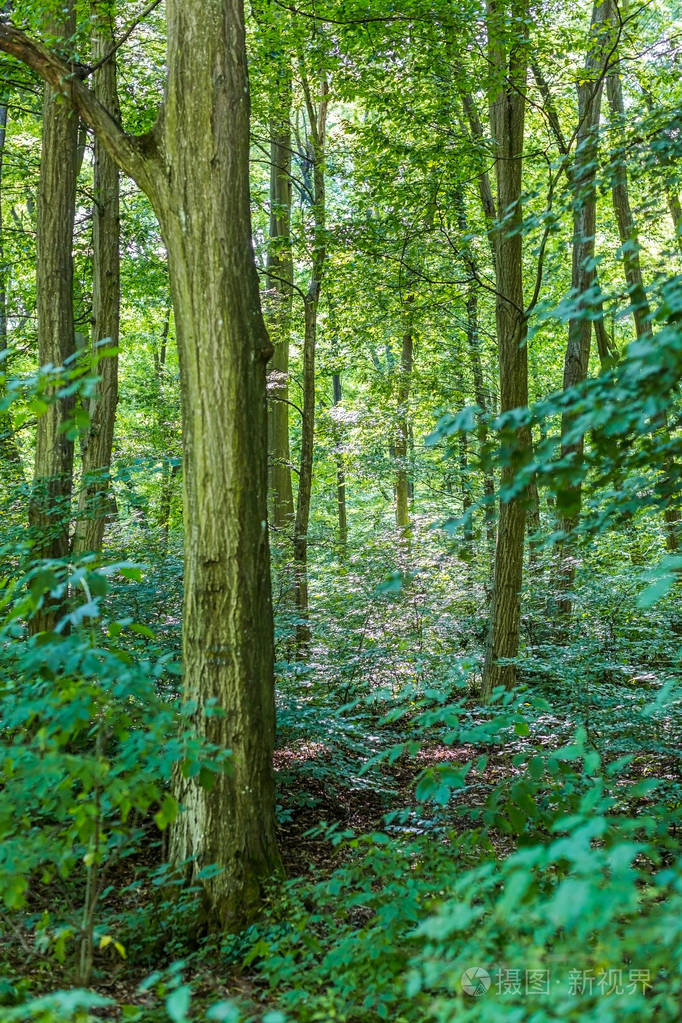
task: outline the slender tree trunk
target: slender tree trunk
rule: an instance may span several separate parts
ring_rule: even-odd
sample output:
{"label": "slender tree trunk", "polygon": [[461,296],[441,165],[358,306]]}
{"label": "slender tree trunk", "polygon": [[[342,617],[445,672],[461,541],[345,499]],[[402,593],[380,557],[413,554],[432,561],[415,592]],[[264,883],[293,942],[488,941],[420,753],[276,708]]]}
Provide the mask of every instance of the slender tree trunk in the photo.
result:
{"label": "slender tree trunk", "polygon": [[677,246],[682,254],[682,205],[680,202],[679,196],[675,191],[672,186],[666,183],[666,197],[670,214],[674,229]]}
{"label": "slender tree trunk", "polygon": [[[78,116],[48,84],[43,92],[42,145],[38,193],[36,290],[38,326],[38,356],[40,365],[64,366],[74,354],[73,285],[73,237],[75,205],[78,134]],[[29,516],[37,557],[65,558],[70,552],[70,516],[74,446],[64,429],[74,410],[74,398],[70,396],[51,401],[47,410],[38,420],[33,484]],[[73,1],[63,5],[61,15],[50,20],[47,26],[52,35],[70,41],[76,31]],[[47,603],[31,620],[30,627],[33,633],[53,629],[59,612],[57,605]]]}
{"label": "slender tree trunk", "polygon": [[484,496],[486,501],[484,511],[486,537],[490,548],[495,548],[495,514],[494,493],[495,487],[493,471],[488,460],[488,433],[487,418],[489,413],[488,404],[488,394],[484,381],[480,349],[480,336],[478,328],[478,294],[477,287],[473,282],[469,287],[467,302],[467,340],[474,383],[474,391],[477,404],[481,410],[478,417],[477,434],[479,457],[482,463],[483,485]]}
{"label": "slender tree trunk", "polygon": [[325,77],[320,84],[320,100],[315,104],[302,59],[301,72],[309,123],[313,189],[313,246],[311,275],[304,303],[303,407],[300,467],[294,530],[294,564],[296,603],[299,619],[296,636],[298,655],[304,654],[311,637],[308,621],[308,532],[313,474],[315,411],[315,369],[317,334],[317,317],[322,281],[326,260],[326,241],[325,146],[329,88]]}
{"label": "slender tree trunk", "polygon": [[[118,355],[98,358],[98,346],[109,348],[118,346],[120,313],[120,261],[119,174],[117,164],[96,136],[94,158],[93,258],[93,359],[99,380],[96,393],[89,403],[89,429],[81,444],[83,481],[73,551],[78,554],[101,550],[106,520],[111,511],[110,472],[118,392]],[[114,23],[110,4],[98,0],[91,5],[92,43],[92,63],[99,63],[114,48]],[[120,117],[117,90],[116,56],[105,61],[93,74],[93,91],[102,104],[116,117]]]}
{"label": "slender tree trunk", "polygon": [[[568,338],[564,364],[563,386],[566,391],[586,381],[590,354],[595,293],[598,288],[595,265],[595,244],[597,203],[596,184],[599,128],[605,66],[612,43],[609,12],[609,0],[596,0],[593,9],[583,75],[577,87],[578,99],[578,125],[576,135],[576,151],[570,176],[573,204],[572,290],[577,310],[569,321]],[[575,557],[570,537],[579,521],[582,497],[581,483],[564,486],[559,498],[560,517],[559,526],[568,539],[556,547],[557,571],[555,587],[559,592],[556,609],[560,616],[569,616],[572,608],[571,592],[575,575]],[[571,414],[564,414],[562,421],[562,458],[572,457],[576,462],[582,461],[584,450],[584,437],[568,445],[565,438],[572,424]]]}
{"label": "slender tree trunk", "polygon": [[402,536],[407,537],[410,529],[409,496],[408,449],[409,429],[409,406],[412,377],[414,343],[411,324],[408,324],[403,335],[397,392],[397,412],[394,442],[395,474],[396,524]]}
{"label": "slender tree trunk", "polygon": [[[501,412],[526,406],[528,401],[527,328],[523,288],[523,256],[521,195],[527,70],[527,9],[525,0],[511,0],[508,11],[495,0],[487,0],[488,49],[492,78],[489,92],[491,133],[495,147],[495,166],[499,223],[495,230],[496,320],[500,367],[500,396]],[[523,557],[526,507],[524,495],[500,503],[489,630],[482,680],[482,697],[487,700],[496,686],[510,687],[515,681],[515,667],[499,660],[517,657],[520,631],[520,596],[523,574]],[[530,430],[524,427],[517,429],[515,442],[519,461],[524,461],[530,445]],[[501,473],[501,487],[510,486],[515,474],[515,465],[505,465]],[[511,34],[505,23],[507,14],[515,20]]]}
{"label": "slender tree trunk", "polygon": [[[467,286],[466,308],[467,312],[467,346],[474,386],[474,395],[480,411],[477,418],[477,438],[483,478],[485,532],[489,548],[494,549],[495,543],[495,512],[494,493],[495,487],[493,471],[489,464],[487,419],[489,412],[489,396],[485,384],[482,364],[478,315],[478,283],[474,278]],[[468,226],[462,203],[459,203],[459,224],[463,237],[468,233]],[[467,258],[470,266],[474,258],[470,252]],[[477,278],[478,269],[474,262],[472,269]]]}
{"label": "slender tree trunk", "polygon": [[[334,455],[336,466],[336,483],[339,538],[339,548],[343,558],[347,552],[348,536],[346,496],[346,483],[345,468],[339,425],[335,420],[334,427],[334,440],[335,448]],[[332,375],[333,397],[333,404],[335,408],[341,406],[342,396],[342,389],[340,373],[336,372]]]}
{"label": "slender tree trunk", "polygon": [[285,57],[281,63],[270,125],[270,201],[269,242],[267,256],[268,292],[266,308],[274,351],[268,376],[269,480],[272,525],[279,530],[291,525],[294,515],[289,434],[289,350],[293,289],[293,265],[291,235],[291,126],[292,82],[291,69]]}
{"label": "slender tree trunk", "polygon": [[[651,312],[643,280],[640,257],[638,233],[629,197],[628,171],[623,155],[617,151],[613,153],[611,187],[613,208],[621,243],[622,261],[637,339],[651,334]],[[622,128],[625,115],[620,74],[617,67],[607,76],[607,93],[612,121],[616,128]]]}
{"label": "slender tree trunk", "polygon": [[[467,515],[472,505],[472,493],[468,453],[468,434],[462,431],[458,438],[458,455],[463,516]],[[469,558],[471,555],[471,548],[474,538],[474,532],[472,520],[468,516],[464,530],[464,542],[468,550]]]}
{"label": "slender tree trunk", "polygon": [[[3,177],[3,162],[5,146],[8,111],[7,105],[3,103],[0,106],[0,352],[6,351],[8,346],[8,316],[7,309],[8,275],[5,263],[2,209]],[[0,463],[3,473],[10,483],[24,482],[23,467],[20,454],[14,436],[11,412],[0,411]],[[0,363],[0,400],[4,397],[5,391],[4,375],[7,371],[7,359]]]}
{"label": "slender tree trunk", "polygon": [[[158,419],[158,427],[163,439],[164,451],[171,450],[171,441],[166,424],[164,400],[164,379],[167,359],[168,345],[172,307],[169,301],[166,309],[159,346],[154,348],[154,362],[156,378],[156,399],[159,412]],[[176,460],[173,464],[167,458],[164,467],[159,505],[158,522],[162,532],[164,553],[168,552],[173,499],[176,483],[180,470],[180,466]]]}
{"label": "slender tree trunk", "polygon": [[[482,166],[477,175],[480,203],[490,245],[491,254],[494,264],[496,256],[496,246],[494,238],[495,225],[497,213],[490,178],[487,170]],[[460,94],[464,112],[473,143],[483,151],[485,145],[483,127],[473,98],[470,92],[463,90]],[[484,160],[481,152],[480,160]]]}
{"label": "slender tree trunk", "polygon": [[[607,45],[613,42],[612,36],[607,32],[608,3],[593,8],[590,37],[586,59],[586,71],[590,74],[599,76],[605,69],[607,55]],[[563,157],[569,154],[570,146],[562,130],[556,105],[549,85],[537,60],[532,63],[533,74],[543,101],[543,108],[551,131],[554,136],[559,152]],[[609,338],[604,324],[603,305],[599,288],[596,267],[593,268],[595,295],[591,307],[591,313],[600,361],[603,368],[608,368],[618,356]],[[581,83],[587,114],[591,103],[600,102],[603,89],[602,78],[598,77]],[[564,167],[573,187],[573,172],[575,165],[572,169],[566,161]],[[582,121],[579,117],[578,135],[582,130]],[[601,56],[602,63],[599,67],[596,56]],[[580,148],[581,140],[576,137],[577,147]],[[578,90],[580,100],[581,86]],[[591,91],[585,91],[591,87]]]}

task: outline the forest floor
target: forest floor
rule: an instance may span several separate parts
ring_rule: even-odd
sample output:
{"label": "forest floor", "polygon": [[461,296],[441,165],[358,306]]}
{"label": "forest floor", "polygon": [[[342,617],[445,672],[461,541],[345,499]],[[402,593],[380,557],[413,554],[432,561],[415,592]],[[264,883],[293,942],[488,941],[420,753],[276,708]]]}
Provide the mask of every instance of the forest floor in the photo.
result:
{"label": "forest floor", "polygon": [[[525,754],[554,749],[568,738],[575,724],[568,707],[565,714],[538,719],[530,737],[510,737],[494,746],[488,742],[445,745],[436,734],[419,742],[405,741],[406,723],[387,726],[379,719],[364,718],[362,728],[371,741],[374,762],[368,767],[368,755],[342,734],[338,743],[326,728],[320,736],[283,735],[274,757],[278,792],[279,840],[287,878],[310,879],[311,885],[331,876],[349,855],[347,842],[339,839],[383,832],[398,842],[419,835],[442,835],[445,822],[449,831],[471,828],[471,812],[483,812],[497,786],[510,784],[524,773],[519,765]],[[119,927],[133,946],[124,960],[110,947],[96,953],[92,990],[115,1001],[117,1008],[100,1010],[101,1019],[121,1019],[120,1006],[136,1007],[152,1020],[159,995],[143,983],[153,969],[161,975],[174,961],[181,960],[198,1003],[209,1004],[225,997],[234,999],[256,1018],[277,1004],[257,970],[238,961],[227,961],[218,941],[146,943],[143,933],[135,938],[135,919],[141,931],[150,930],[150,922],[158,912],[159,888],[154,877],[163,859],[163,843],[151,818],[142,823],[141,838],[135,854],[121,861],[107,878],[112,891],[101,907],[102,925],[116,937]],[[31,931],[42,912],[55,910],[54,886],[36,884],[32,890],[25,930],[15,928],[14,952],[8,964],[12,975],[30,979],[33,994],[72,986],[73,965],[68,954],[61,964],[38,954]],[[433,817],[415,795],[416,786],[430,769],[470,766],[463,788],[453,793]],[[644,750],[628,768],[629,782],[656,773],[658,777],[679,778],[679,765],[674,756]],[[514,850],[518,837],[488,825],[485,838],[501,860]],[[387,815],[402,810],[397,823],[387,823]],[[364,923],[362,906],[355,911],[359,928]]]}

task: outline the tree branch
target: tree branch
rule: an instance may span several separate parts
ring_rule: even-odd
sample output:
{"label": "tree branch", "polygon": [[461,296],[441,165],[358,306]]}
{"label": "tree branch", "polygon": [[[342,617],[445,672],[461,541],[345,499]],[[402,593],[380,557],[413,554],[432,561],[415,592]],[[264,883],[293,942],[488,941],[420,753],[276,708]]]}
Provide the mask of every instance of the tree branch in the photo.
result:
{"label": "tree branch", "polygon": [[86,124],[93,129],[109,153],[123,171],[135,180],[145,192],[156,191],[161,167],[160,159],[149,146],[149,136],[138,137],[127,134],[84,84],[79,75],[87,71],[63,60],[38,41],[32,39],[14,26],[5,22],[0,22],[0,49],[28,66],[59,94],[65,97]]}

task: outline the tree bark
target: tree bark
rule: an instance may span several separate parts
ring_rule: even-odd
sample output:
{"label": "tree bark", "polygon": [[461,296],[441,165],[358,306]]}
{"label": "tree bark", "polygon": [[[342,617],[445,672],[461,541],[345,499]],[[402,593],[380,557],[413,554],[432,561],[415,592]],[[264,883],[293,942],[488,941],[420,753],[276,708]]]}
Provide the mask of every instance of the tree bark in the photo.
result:
{"label": "tree bark", "polygon": [[[511,0],[508,10],[495,0],[487,0],[488,51],[492,77],[489,92],[491,133],[494,142],[498,221],[495,231],[496,320],[500,369],[500,397],[501,413],[526,406],[528,402],[527,321],[524,305],[522,219],[521,197],[527,70],[527,0]],[[482,676],[482,698],[487,700],[497,686],[511,687],[515,681],[515,665],[499,661],[517,657],[519,644],[524,538],[526,511],[524,495],[500,503],[489,630]],[[528,454],[531,439],[528,426],[516,430],[515,444],[518,461],[522,462]],[[503,466],[501,474],[502,488],[511,484],[515,475],[515,465]],[[515,21],[513,32],[504,24],[508,15]]]}
{"label": "tree bark", "polygon": [[[95,137],[94,164],[93,253],[93,328],[92,333],[94,370],[100,378],[96,393],[89,403],[89,429],[81,444],[83,482],[79,500],[78,520],[73,545],[75,554],[101,551],[106,520],[111,511],[110,472],[118,392],[118,355],[98,358],[98,346],[118,347],[120,315],[120,259],[119,174],[117,165],[99,138]],[[109,4],[97,0],[91,4],[92,48],[93,64],[100,64],[93,76],[93,90],[96,97],[118,119],[120,115],[117,90],[116,57],[104,60],[114,46],[113,16]]]}
{"label": "tree bark", "polygon": [[[186,700],[196,706],[196,727],[221,749],[231,749],[231,772],[219,775],[213,790],[178,777],[175,790],[185,808],[171,829],[170,856],[177,866],[191,859],[189,871],[194,880],[209,863],[223,867],[222,873],[203,880],[209,926],[233,929],[242,925],[259,905],[262,880],[280,865],[275,832],[272,754],[274,742],[273,639],[267,520],[267,443],[265,365],[272,351],[262,318],[253,252],[249,202],[249,99],[242,0],[169,0],[167,6],[169,71],[163,137],[166,188],[153,196],[168,251],[180,362],[183,411],[184,516],[186,535],[183,643]],[[204,716],[212,701],[221,713]]]}
{"label": "tree bark", "polygon": [[[37,207],[37,243],[36,294],[38,329],[38,356],[40,366],[64,367],[75,353],[73,309],[73,235],[75,212],[78,136],[78,117],[48,83],[43,91],[42,144]],[[59,398],[53,397],[46,411],[38,418],[34,470],[29,516],[35,555],[46,558],[65,558],[70,552],[70,521],[74,444],[67,434],[66,425],[72,416],[75,400],[73,396]],[[65,40],[73,39],[76,24],[73,2],[65,4],[60,15],[48,19],[46,26],[53,36]],[[60,607],[47,601],[42,609],[31,619],[30,629],[33,634],[54,629]]]}
{"label": "tree bark", "polygon": [[292,98],[292,80],[291,69],[285,57],[280,63],[276,92],[270,122],[270,199],[269,240],[266,263],[268,290],[266,309],[274,352],[268,375],[269,481],[271,505],[271,524],[281,530],[291,525],[294,515],[289,434],[289,351],[293,290],[293,266],[291,232],[291,185],[292,145],[290,121]]}
{"label": "tree bark", "polygon": [[[146,191],[159,219],[168,254],[180,366],[183,413],[185,559],[183,630],[184,694],[199,734],[223,750],[230,750],[231,771],[217,775],[212,789],[178,772],[174,792],[185,809],[171,827],[170,860],[204,890],[206,926],[238,930],[260,907],[263,879],[281,866],[275,836],[273,752],[274,738],[273,629],[267,525],[267,439],[265,365],[272,352],[262,316],[252,241],[249,194],[249,95],[242,0],[167,0],[168,74],[165,104],[154,130],[143,137],[130,136],[59,57],[12,26],[0,23],[0,48],[23,60],[73,103],[123,169]],[[210,864],[221,868],[209,876],[201,871]]]}

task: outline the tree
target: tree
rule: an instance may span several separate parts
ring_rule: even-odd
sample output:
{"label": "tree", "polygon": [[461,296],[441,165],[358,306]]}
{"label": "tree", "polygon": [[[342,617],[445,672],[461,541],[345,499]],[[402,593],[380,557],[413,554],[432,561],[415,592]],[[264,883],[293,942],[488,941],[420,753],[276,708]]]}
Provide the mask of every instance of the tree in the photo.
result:
{"label": "tree", "polygon": [[[8,345],[7,282],[8,276],[5,259],[2,210],[3,162],[8,116],[8,109],[6,97],[0,103],[0,352],[6,352]],[[20,454],[15,441],[11,414],[0,410],[0,463],[7,474],[16,481],[23,480],[23,468]],[[4,396],[4,377],[0,376],[0,401]],[[6,365],[1,365],[2,372],[6,369]]]}
{"label": "tree", "polygon": [[319,303],[327,253],[326,230],[325,150],[329,97],[329,87],[326,72],[322,72],[317,90],[313,91],[303,55],[301,53],[299,64],[308,122],[309,142],[304,158],[309,162],[311,174],[307,190],[312,209],[311,264],[309,282],[304,298],[303,405],[302,412],[300,466],[294,527],[294,564],[296,604],[300,620],[297,630],[297,647],[302,653],[310,639],[310,630],[307,622],[308,608],[308,533],[313,476],[315,417],[315,370]]}
{"label": "tree", "polygon": [[[596,186],[599,124],[604,80],[613,43],[613,29],[609,11],[609,2],[594,3],[583,72],[577,85],[578,107],[578,121],[575,136],[576,150],[570,174],[570,183],[573,200],[572,290],[577,308],[570,320],[564,365],[563,388],[568,390],[582,383],[587,377],[591,343],[593,312],[598,285],[595,262],[595,242],[597,215],[597,199]],[[556,554],[560,569],[558,582],[562,592],[557,604],[558,614],[569,615],[572,607],[571,591],[575,574],[575,564],[568,542],[559,544]],[[561,528],[568,538],[578,524],[581,502],[581,485],[564,488],[561,494]],[[572,444],[562,441],[562,456],[581,460],[584,452],[584,436]],[[571,426],[571,416],[564,414],[562,425],[562,437],[566,437]],[[555,134],[561,138],[561,130],[556,119]],[[569,149],[563,141],[564,154]]]}
{"label": "tree", "polygon": [[[110,469],[118,391],[118,358],[116,353],[99,357],[98,345],[116,349],[119,339],[120,299],[120,272],[119,175],[116,163],[100,139],[95,137],[93,229],[93,352],[96,371],[99,377],[96,394],[89,402],[89,428],[81,443],[83,482],[79,499],[78,519],[73,544],[75,554],[101,550],[106,518],[111,506],[108,475]],[[100,102],[119,120],[116,61],[114,50],[113,16],[107,3],[93,2],[91,6],[92,36],[92,57],[96,68],[93,74],[93,92]]]}
{"label": "tree", "polygon": [[410,519],[409,513],[410,483],[408,468],[409,406],[413,364],[414,341],[411,306],[414,296],[409,294],[406,299],[405,325],[403,333],[396,391],[397,409],[393,447],[395,466],[396,525],[403,538],[409,539]]}
{"label": "tree", "polygon": [[[38,356],[40,365],[64,366],[73,358],[75,351],[73,304],[73,239],[78,161],[78,118],[70,105],[65,102],[58,82],[47,81],[44,90],[42,128],[42,144],[37,211],[38,255],[36,273],[36,296],[38,327]],[[74,445],[68,426],[76,401],[71,393],[51,401],[45,413],[38,421],[34,473],[29,515],[36,550],[42,557],[63,558],[70,552],[70,515],[72,488]],[[75,31],[75,10],[73,2],[68,2],[58,15],[46,17],[46,29],[59,39],[71,39]],[[46,601],[43,607],[30,621],[31,631],[38,632],[53,629],[59,612],[57,603]]]}
{"label": "tree", "polygon": [[[487,10],[488,52],[491,68],[489,92],[491,133],[494,147],[498,222],[495,227],[496,320],[500,371],[500,407],[502,413],[527,406],[528,382],[526,338],[527,314],[524,306],[522,216],[521,200],[528,51],[528,11],[525,0],[512,0],[508,7],[489,0]],[[513,664],[500,664],[500,659],[514,658],[518,652],[525,521],[524,494],[502,501],[499,513],[489,630],[482,681],[482,696],[487,699],[496,686],[513,684],[515,674]],[[529,427],[521,425],[516,431],[517,456],[521,462],[531,442]],[[514,464],[508,464],[502,467],[501,486],[512,484],[515,474]]]}
{"label": "tree", "polygon": [[292,73],[289,55],[286,50],[278,54],[270,120],[270,185],[269,240],[266,265],[268,280],[268,307],[270,331],[274,349],[269,375],[269,441],[270,455],[269,478],[272,511],[271,524],[280,529],[291,525],[294,514],[290,459],[289,424],[289,352],[293,291],[293,264],[291,235],[292,175],[292,141],[291,137]]}
{"label": "tree", "polygon": [[[180,360],[183,415],[185,555],[183,632],[184,694],[199,732],[222,749],[230,749],[230,772],[217,775],[211,788],[178,774],[175,794],[185,809],[172,826],[171,860],[204,886],[206,925],[238,928],[259,906],[262,880],[280,866],[275,834],[272,754],[274,739],[273,640],[266,505],[267,467],[265,365],[272,352],[263,321],[252,245],[249,200],[249,95],[242,0],[169,0],[167,7],[167,83],[165,101],[152,131],[142,137],[129,136],[83,83],[78,70],[10,24],[0,24],[0,48],[26,62],[77,109],[124,172],[134,178],[153,204],[167,249]],[[210,863],[222,870],[201,873]]]}

